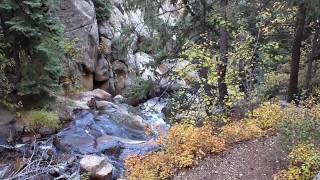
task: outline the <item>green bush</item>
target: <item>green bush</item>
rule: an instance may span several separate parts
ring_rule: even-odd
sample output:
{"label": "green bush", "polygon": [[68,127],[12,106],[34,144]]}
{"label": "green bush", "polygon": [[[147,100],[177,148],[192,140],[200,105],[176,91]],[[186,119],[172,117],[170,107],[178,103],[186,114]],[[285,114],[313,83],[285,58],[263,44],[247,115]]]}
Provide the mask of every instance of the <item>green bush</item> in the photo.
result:
{"label": "green bush", "polygon": [[38,130],[42,127],[50,128],[55,130],[60,128],[61,126],[59,118],[57,114],[43,110],[32,110],[34,111],[30,111],[22,113],[21,116],[24,122],[33,130]]}
{"label": "green bush", "polygon": [[282,144],[290,148],[296,144],[307,143],[319,144],[320,136],[319,130],[320,126],[320,118],[319,114],[320,108],[316,107],[312,109],[308,109],[303,107],[289,107],[284,110],[284,114],[282,122],[280,126],[280,132],[281,136]]}
{"label": "green bush", "polygon": [[319,149],[318,149],[311,144],[300,144],[296,146],[295,146],[288,156],[289,163],[289,167],[285,170],[283,170],[276,174],[274,177],[275,180],[280,180],[284,179],[289,180],[303,180],[312,179],[320,170],[320,153]]}
{"label": "green bush", "polygon": [[142,101],[155,96],[155,85],[152,79],[145,80],[143,79],[137,79],[135,83],[131,86],[131,88],[126,91],[124,95],[128,98],[129,102],[133,102],[133,104],[137,103],[134,101]]}
{"label": "green bush", "polygon": [[97,19],[98,21],[107,20],[109,19],[112,12],[112,4],[110,0],[94,0],[93,2],[95,6]]}
{"label": "green bush", "polygon": [[7,78],[14,73],[15,77],[9,80],[15,87],[10,93],[23,96],[32,95],[39,95],[43,92],[49,92],[60,89],[59,82],[59,76],[64,72],[60,61],[63,56],[63,49],[62,45],[63,37],[63,27],[57,14],[57,2],[54,0],[39,1],[31,0],[18,1],[12,0],[5,0],[0,2],[0,14],[7,16],[1,19],[0,32],[1,39],[6,43],[5,54],[4,52],[5,58],[15,63],[9,73],[5,74]]}

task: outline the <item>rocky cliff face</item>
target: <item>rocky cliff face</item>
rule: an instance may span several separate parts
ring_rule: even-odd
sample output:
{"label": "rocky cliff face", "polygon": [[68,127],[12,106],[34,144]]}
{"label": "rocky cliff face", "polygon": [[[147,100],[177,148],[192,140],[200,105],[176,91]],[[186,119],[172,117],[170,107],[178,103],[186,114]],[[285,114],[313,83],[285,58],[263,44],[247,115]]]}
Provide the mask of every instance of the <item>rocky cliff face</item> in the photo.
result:
{"label": "rocky cliff face", "polygon": [[[100,88],[105,90],[114,95],[123,93],[134,81],[144,68],[143,64],[148,63],[153,60],[152,56],[143,52],[139,52],[137,48],[143,39],[147,39],[150,37],[149,30],[146,26],[143,19],[143,13],[139,10],[132,12],[126,12],[123,6],[123,2],[118,0],[112,0],[113,8],[110,18],[106,21],[98,22],[96,18],[95,8],[92,0],[60,0],[60,17],[65,27],[65,34],[67,38],[75,41],[77,54],[78,70],[81,74],[82,85],[86,88],[90,90],[94,88]],[[145,70],[141,77],[145,78],[152,75],[151,71]],[[122,32],[130,29],[130,32],[124,38]],[[126,47],[122,46],[126,43]]]}

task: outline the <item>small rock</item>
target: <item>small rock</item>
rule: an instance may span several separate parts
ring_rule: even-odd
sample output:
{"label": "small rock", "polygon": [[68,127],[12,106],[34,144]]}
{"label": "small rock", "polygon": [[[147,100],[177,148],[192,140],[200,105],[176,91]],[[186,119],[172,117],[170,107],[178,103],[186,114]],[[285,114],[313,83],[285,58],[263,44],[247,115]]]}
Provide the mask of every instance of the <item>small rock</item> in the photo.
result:
{"label": "small rock", "polygon": [[109,100],[112,98],[112,95],[105,91],[101,89],[96,89],[92,91],[91,92],[94,97],[99,99],[108,101]]}
{"label": "small rock", "polygon": [[72,157],[67,160],[67,164],[70,166],[78,159],[74,156]]}
{"label": "small rock", "polygon": [[87,155],[83,157],[80,162],[81,168],[88,172],[92,178],[92,179],[105,180],[112,180],[112,170],[113,168],[111,164],[106,161],[104,157],[102,157],[94,155]]}
{"label": "small rock", "polygon": [[25,143],[31,141],[33,139],[30,137],[22,137],[21,141],[22,139],[22,143]]}
{"label": "small rock", "polygon": [[100,108],[110,105],[111,104],[113,104],[107,101],[96,101],[96,106],[99,110]]}
{"label": "small rock", "polygon": [[5,176],[9,175],[8,174],[10,169],[10,165],[0,165],[0,178],[2,179],[3,178],[4,180]]}
{"label": "small rock", "polygon": [[44,137],[44,136],[48,136],[54,134],[55,132],[55,130],[51,128],[45,127],[41,127],[39,130],[40,135]]}
{"label": "small rock", "polygon": [[113,168],[111,164],[107,163],[106,165],[102,167],[96,172],[95,177],[96,179],[107,180],[112,179],[112,170]]}
{"label": "small rock", "polygon": [[103,157],[98,156],[94,155],[87,155],[83,157],[80,162],[81,168],[88,172],[92,172],[93,173],[97,172],[98,168],[100,168],[103,163],[105,162],[105,158]]}
{"label": "small rock", "polygon": [[120,104],[125,102],[125,98],[121,95],[116,95],[113,99],[113,100],[116,104]]}

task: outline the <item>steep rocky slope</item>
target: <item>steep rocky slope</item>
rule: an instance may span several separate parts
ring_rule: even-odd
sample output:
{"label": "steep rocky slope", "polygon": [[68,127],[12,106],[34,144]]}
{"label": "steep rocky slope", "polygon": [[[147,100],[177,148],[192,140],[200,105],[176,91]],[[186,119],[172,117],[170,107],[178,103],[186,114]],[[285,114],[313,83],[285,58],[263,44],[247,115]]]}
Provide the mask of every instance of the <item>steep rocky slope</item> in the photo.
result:
{"label": "steep rocky slope", "polygon": [[[76,61],[79,63],[76,69],[81,78],[83,86],[89,90],[97,87],[105,90],[112,94],[120,94],[131,85],[138,76],[146,79],[153,76],[152,72],[144,67],[143,64],[151,63],[154,59],[151,55],[139,49],[139,44],[151,38],[151,31],[146,25],[144,21],[144,14],[141,10],[131,11],[126,11],[124,7],[124,2],[116,0],[112,0],[112,12],[110,18],[101,22],[97,21],[94,3],[90,0],[60,0],[59,4],[60,8],[59,14],[61,20],[65,26],[65,34],[69,41],[75,42],[77,56]],[[180,15],[173,16],[168,17],[172,24]],[[124,35],[124,30],[127,33]],[[168,8],[173,8],[169,6]]]}

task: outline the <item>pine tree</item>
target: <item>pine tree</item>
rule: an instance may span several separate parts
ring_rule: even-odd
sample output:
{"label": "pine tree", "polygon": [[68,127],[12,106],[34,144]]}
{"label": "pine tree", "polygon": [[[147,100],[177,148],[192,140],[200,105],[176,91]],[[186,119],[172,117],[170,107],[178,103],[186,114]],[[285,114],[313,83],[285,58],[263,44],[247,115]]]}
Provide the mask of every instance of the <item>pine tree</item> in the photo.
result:
{"label": "pine tree", "polygon": [[62,72],[61,61],[63,54],[63,28],[56,14],[56,10],[55,5],[56,1],[52,0],[2,0],[0,7],[1,35],[4,35],[3,39],[7,46],[4,52],[5,57],[14,63],[13,70],[5,73],[11,83],[16,85],[12,93],[23,95],[38,94],[49,91],[56,90],[59,88],[58,81]]}

